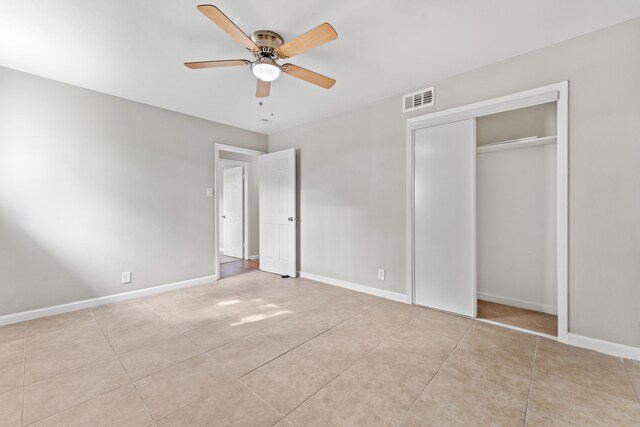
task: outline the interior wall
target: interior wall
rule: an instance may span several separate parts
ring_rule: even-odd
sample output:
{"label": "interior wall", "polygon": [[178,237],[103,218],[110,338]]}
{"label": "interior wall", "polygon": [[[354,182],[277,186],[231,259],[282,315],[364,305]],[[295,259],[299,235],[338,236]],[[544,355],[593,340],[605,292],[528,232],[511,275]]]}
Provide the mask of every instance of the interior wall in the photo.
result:
{"label": "interior wall", "polygon": [[[249,163],[249,195],[248,199],[249,207],[249,252],[250,256],[255,257],[259,256],[259,185],[258,162],[258,156],[254,156],[245,154],[231,152],[220,150],[220,159],[243,161]],[[232,165],[228,167],[234,167]]]}
{"label": "interior wall", "polygon": [[[302,271],[401,293],[406,291],[405,225],[406,121],[408,117],[439,111],[566,80],[570,82],[569,116],[569,326],[572,333],[633,346],[640,346],[640,220],[640,198],[635,196],[640,188],[640,145],[637,141],[640,133],[640,86],[637,81],[640,70],[640,18],[440,81],[430,83],[426,75],[424,87],[435,86],[435,106],[403,115],[401,94],[346,112],[269,136],[269,152],[295,146],[299,163],[299,267]],[[377,268],[386,268],[386,281],[377,280]],[[405,94],[421,88],[407,88]]]}
{"label": "interior wall", "polygon": [[557,103],[553,102],[485,116],[477,119],[476,124],[476,141],[478,146],[524,138],[552,136],[557,135]]}
{"label": "interior wall", "polygon": [[[206,197],[206,187],[214,187],[214,142],[261,150],[267,149],[267,136],[141,104],[0,67],[0,315],[7,314],[202,277],[214,275],[214,199]],[[121,285],[121,272],[132,271],[133,283]]]}
{"label": "interior wall", "polygon": [[482,299],[557,315],[557,297],[556,170],[556,144],[542,146],[478,153],[476,159],[477,297]]}

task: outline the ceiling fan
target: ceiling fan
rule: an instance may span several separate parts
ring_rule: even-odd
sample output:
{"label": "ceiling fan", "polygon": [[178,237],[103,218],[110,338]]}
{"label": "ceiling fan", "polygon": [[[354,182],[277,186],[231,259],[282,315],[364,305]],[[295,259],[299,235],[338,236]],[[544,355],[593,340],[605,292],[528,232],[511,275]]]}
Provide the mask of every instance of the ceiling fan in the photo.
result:
{"label": "ceiling fan", "polygon": [[268,30],[261,30],[253,32],[250,38],[215,6],[207,4],[197,6],[197,9],[222,29],[230,36],[239,42],[254,55],[255,60],[238,59],[190,62],[184,64],[187,68],[194,69],[211,68],[235,66],[250,66],[251,70],[258,80],[256,94],[259,98],[269,96],[271,83],[280,76],[282,72],[326,89],[330,88],[335,84],[336,80],[304,68],[288,63],[280,65],[276,62],[280,59],[289,58],[324,44],[337,38],[337,33],[330,24],[324,23],[297,37],[285,43],[283,38],[275,32]]}

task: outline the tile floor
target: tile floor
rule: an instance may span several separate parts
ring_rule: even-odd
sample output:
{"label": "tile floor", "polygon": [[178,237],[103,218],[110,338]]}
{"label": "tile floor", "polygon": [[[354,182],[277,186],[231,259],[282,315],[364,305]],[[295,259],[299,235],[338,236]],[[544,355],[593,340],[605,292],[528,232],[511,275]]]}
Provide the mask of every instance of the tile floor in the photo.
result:
{"label": "tile floor", "polygon": [[550,314],[482,300],[478,300],[478,318],[490,320],[504,324],[542,333],[556,337],[558,336],[558,316]]}
{"label": "tile floor", "polygon": [[640,364],[568,346],[547,339],[302,279],[282,279],[278,276],[255,271],[211,284],[37,320],[0,328],[0,426],[210,426],[223,425],[256,426],[336,425],[349,426],[566,426],[571,425],[640,426]]}

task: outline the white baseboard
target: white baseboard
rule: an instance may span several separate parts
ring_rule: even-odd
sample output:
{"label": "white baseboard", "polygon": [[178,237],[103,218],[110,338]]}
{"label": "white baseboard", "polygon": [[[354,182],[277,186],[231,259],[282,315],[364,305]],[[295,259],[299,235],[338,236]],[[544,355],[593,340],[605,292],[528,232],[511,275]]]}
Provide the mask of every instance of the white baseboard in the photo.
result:
{"label": "white baseboard", "polygon": [[596,351],[602,353],[617,357],[618,357],[636,360],[640,360],[640,348],[625,345],[588,337],[571,333],[568,333],[568,343],[575,346]]}
{"label": "white baseboard", "polygon": [[550,314],[557,315],[558,312],[557,307],[551,305],[539,303],[517,299],[484,292],[477,292],[477,298],[488,301],[501,304],[538,311]]}
{"label": "white baseboard", "polygon": [[249,255],[249,260],[257,260],[261,257],[258,255],[251,255],[250,257]]}
{"label": "white baseboard", "polygon": [[400,302],[407,303],[408,301],[407,296],[403,294],[363,285],[332,278],[325,277],[310,273],[302,272],[302,271],[298,273],[300,277],[352,290]]}
{"label": "white baseboard", "polygon": [[43,308],[6,315],[0,317],[0,325],[5,325],[34,319],[78,310],[93,307],[110,303],[132,299],[161,293],[177,289],[209,283],[217,280],[217,275],[212,275],[199,278],[182,281],[169,284],[152,287],[111,295],[94,298]]}

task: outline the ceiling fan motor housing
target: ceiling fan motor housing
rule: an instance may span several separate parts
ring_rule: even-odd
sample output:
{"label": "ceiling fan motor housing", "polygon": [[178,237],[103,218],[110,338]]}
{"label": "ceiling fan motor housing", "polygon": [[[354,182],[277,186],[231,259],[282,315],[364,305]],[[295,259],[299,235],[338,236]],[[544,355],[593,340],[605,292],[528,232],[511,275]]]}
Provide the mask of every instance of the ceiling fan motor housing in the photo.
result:
{"label": "ceiling fan motor housing", "polygon": [[268,57],[275,60],[277,58],[276,51],[284,42],[284,39],[278,33],[268,30],[259,30],[251,33],[251,39],[260,49],[259,53],[255,53],[256,58],[260,59],[261,58]]}

